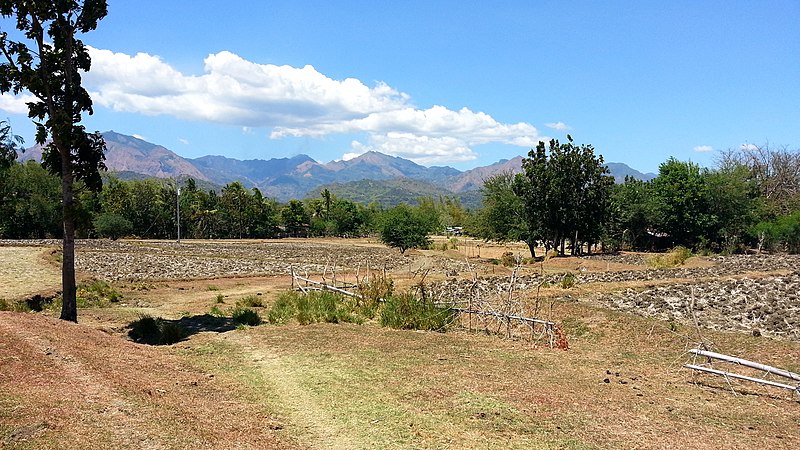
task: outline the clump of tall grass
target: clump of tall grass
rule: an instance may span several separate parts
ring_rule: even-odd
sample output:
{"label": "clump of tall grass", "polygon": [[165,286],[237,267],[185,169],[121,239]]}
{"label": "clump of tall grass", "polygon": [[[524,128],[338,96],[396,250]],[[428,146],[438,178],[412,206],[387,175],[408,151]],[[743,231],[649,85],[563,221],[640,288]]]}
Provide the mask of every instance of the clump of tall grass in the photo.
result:
{"label": "clump of tall grass", "polygon": [[77,298],[77,305],[79,308],[100,307],[109,307],[113,303],[117,303],[122,299],[122,295],[114,288],[105,281],[97,280],[78,287],[76,296]]}
{"label": "clump of tall grass", "polygon": [[286,323],[293,318],[302,325],[321,322],[330,323],[363,323],[364,319],[353,311],[358,308],[353,300],[344,298],[339,294],[328,291],[313,291],[308,293],[288,292],[281,294],[268,313],[267,319],[270,323],[279,324]]}
{"label": "clump of tall grass", "polygon": [[179,323],[173,322],[143,314],[135,321],[129,324],[129,335],[135,342],[153,345],[169,345],[180,341],[188,337],[189,333],[185,327]]}
{"label": "clump of tall grass", "polygon": [[250,308],[240,306],[236,306],[231,312],[231,316],[233,321],[238,324],[250,326],[256,326],[262,324],[262,319],[260,315],[254,310]]}
{"label": "clump of tall grass", "polygon": [[660,269],[661,268],[669,268],[681,266],[692,256],[692,251],[683,246],[677,246],[665,254],[657,255],[648,259],[648,265],[654,268]]}
{"label": "clump of tall grass", "polygon": [[245,297],[244,297],[236,302],[236,305],[240,307],[264,307],[262,299],[258,296],[254,295],[250,295]]}
{"label": "clump of tall grass", "polygon": [[562,289],[569,289],[573,287],[576,283],[576,279],[575,275],[571,272],[566,272],[562,277],[559,284]]}
{"label": "clump of tall grass", "polygon": [[437,306],[430,301],[418,297],[412,293],[403,293],[398,295],[393,295],[387,298],[382,308],[380,321],[382,326],[399,329],[410,329],[421,330],[444,331],[453,321],[455,313],[450,308]]}

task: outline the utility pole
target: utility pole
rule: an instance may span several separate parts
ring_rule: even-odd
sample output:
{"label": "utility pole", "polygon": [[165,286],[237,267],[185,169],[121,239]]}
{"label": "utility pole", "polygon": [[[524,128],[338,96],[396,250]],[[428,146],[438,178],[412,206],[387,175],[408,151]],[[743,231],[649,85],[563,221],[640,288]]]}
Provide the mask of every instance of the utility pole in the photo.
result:
{"label": "utility pole", "polygon": [[177,229],[177,243],[180,244],[180,188],[178,179],[176,179],[176,207]]}

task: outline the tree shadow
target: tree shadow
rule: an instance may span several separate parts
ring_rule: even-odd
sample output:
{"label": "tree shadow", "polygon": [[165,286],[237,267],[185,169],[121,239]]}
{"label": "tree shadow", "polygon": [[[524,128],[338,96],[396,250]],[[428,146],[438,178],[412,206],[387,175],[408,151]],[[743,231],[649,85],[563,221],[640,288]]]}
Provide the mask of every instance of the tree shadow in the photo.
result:
{"label": "tree shadow", "polygon": [[231,317],[221,317],[208,314],[188,316],[177,319],[154,318],[150,316],[144,316],[128,324],[128,335],[131,340],[138,343],[150,345],[170,345],[184,340],[191,336],[201,332],[215,332],[220,333],[236,329],[237,325]]}

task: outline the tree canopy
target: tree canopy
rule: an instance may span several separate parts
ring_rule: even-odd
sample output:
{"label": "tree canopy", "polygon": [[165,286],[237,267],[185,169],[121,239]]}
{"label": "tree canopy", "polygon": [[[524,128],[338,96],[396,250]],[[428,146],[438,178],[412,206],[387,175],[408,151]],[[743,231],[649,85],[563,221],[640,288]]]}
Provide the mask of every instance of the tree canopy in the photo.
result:
{"label": "tree canopy", "polygon": [[62,291],[63,296],[61,318],[77,322],[76,288],[74,266],[74,245],[76,210],[73,182],[80,180],[90,189],[99,190],[102,184],[99,169],[103,169],[105,143],[99,133],[88,133],[80,123],[83,112],[92,113],[92,100],[81,84],[81,72],[90,71],[91,62],[87,48],[76,36],[96,29],[98,22],[108,14],[106,0],[60,1],[30,0],[1,0],[0,5],[0,16],[16,19],[16,29],[22,32],[23,40],[12,40],[7,30],[0,30],[0,50],[6,59],[0,65],[0,92],[18,94],[28,91],[35,99],[28,102],[29,115],[36,127],[36,142],[43,147],[43,166],[61,178],[63,234]]}

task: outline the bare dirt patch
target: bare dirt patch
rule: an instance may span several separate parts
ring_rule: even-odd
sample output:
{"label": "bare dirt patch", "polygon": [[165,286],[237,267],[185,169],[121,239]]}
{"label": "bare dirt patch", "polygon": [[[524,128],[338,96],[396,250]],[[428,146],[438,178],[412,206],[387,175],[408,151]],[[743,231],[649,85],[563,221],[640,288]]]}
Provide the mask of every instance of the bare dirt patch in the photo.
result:
{"label": "bare dirt patch", "polygon": [[238,388],[217,374],[202,372],[182,358],[160,349],[132,343],[86,327],[32,314],[0,312],[0,402],[7,408],[0,408],[0,447],[77,449],[94,448],[297,448],[296,444],[271,427],[270,411],[239,396]]}

